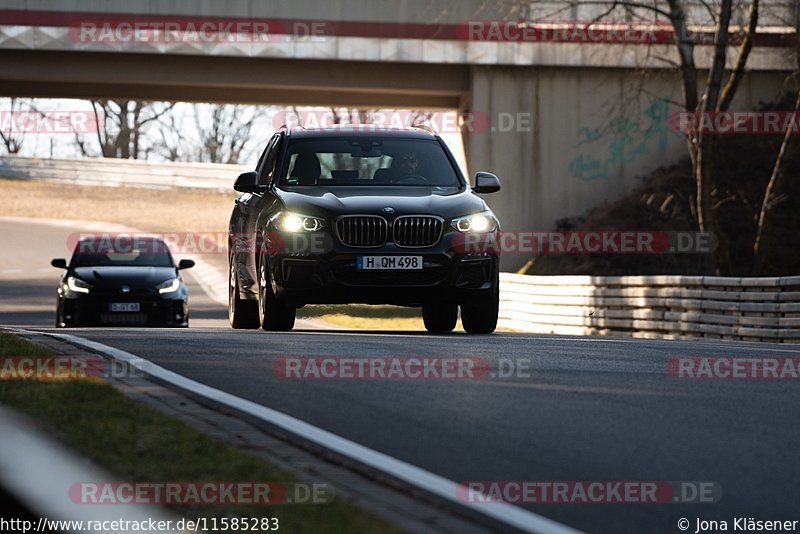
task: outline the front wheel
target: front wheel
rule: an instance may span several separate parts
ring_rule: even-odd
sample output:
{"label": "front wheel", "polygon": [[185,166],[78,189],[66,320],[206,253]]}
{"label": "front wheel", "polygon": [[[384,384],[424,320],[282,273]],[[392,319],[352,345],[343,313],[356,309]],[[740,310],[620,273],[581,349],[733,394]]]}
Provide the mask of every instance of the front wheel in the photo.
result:
{"label": "front wheel", "polygon": [[296,316],[296,308],[286,306],[275,297],[271,287],[270,281],[267,270],[267,259],[262,257],[259,268],[259,288],[258,311],[259,324],[262,330],[267,331],[291,331],[294,325]]}
{"label": "front wheel", "polygon": [[446,303],[431,303],[422,305],[422,311],[423,319],[426,330],[430,332],[449,332],[453,331],[457,323],[458,305]]}
{"label": "front wheel", "polygon": [[491,298],[476,305],[461,305],[461,319],[463,328],[467,333],[474,334],[488,334],[494,332],[497,326],[499,310],[499,276],[496,274],[494,287]]}
{"label": "front wheel", "polygon": [[229,266],[228,315],[231,326],[235,329],[254,329],[259,327],[258,302],[254,300],[245,300],[240,298],[234,259],[230,259]]}

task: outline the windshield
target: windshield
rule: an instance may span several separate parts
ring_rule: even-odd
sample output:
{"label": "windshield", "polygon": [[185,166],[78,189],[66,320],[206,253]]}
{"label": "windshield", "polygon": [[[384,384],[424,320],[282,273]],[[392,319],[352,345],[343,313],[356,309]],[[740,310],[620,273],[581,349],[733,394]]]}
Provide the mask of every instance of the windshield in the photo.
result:
{"label": "windshield", "polygon": [[171,255],[165,243],[157,239],[144,239],[140,238],[112,237],[80,240],[76,248],[71,263],[73,267],[100,266],[137,266],[170,267],[174,266]]}
{"label": "windshield", "polygon": [[406,186],[462,187],[456,172],[441,145],[436,140],[386,139],[357,136],[352,138],[318,139],[306,139],[293,141],[288,148],[288,156],[284,162],[279,186]]}

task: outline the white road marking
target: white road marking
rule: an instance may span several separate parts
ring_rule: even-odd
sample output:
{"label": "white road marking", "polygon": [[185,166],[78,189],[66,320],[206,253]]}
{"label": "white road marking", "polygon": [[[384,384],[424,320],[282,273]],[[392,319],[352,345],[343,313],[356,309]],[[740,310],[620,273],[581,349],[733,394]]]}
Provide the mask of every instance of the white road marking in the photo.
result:
{"label": "white road marking", "polygon": [[46,334],[106,355],[116,360],[122,361],[139,370],[162,381],[254,417],[378,471],[382,472],[444,499],[522,531],[549,534],[571,534],[581,532],[572,528],[519,507],[500,502],[480,503],[467,502],[458,498],[460,484],[352,441],[281,412],[208,386],[168,370],[138,356],[103,344],[73,335],[45,333]]}

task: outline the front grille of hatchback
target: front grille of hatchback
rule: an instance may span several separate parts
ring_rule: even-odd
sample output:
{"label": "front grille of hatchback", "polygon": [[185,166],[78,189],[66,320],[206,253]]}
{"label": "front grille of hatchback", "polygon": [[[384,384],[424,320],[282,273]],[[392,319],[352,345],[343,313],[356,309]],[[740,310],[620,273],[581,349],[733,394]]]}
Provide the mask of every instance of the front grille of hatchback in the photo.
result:
{"label": "front grille of hatchback", "polygon": [[148,317],[146,313],[100,313],[100,323],[105,324],[132,325],[139,325],[147,323]]}

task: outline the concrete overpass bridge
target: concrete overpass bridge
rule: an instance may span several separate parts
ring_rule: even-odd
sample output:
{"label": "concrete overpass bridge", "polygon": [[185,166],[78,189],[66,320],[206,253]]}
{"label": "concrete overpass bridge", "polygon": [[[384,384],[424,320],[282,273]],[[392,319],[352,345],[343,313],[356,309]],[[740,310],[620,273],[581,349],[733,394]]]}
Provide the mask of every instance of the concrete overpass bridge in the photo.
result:
{"label": "concrete overpass bridge", "polygon": [[[586,29],[563,20],[590,21],[599,14],[597,5],[574,6],[566,2],[516,3],[452,0],[345,0],[323,3],[314,0],[201,2],[128,0],[124,2],[96,0],[5,0],[0,8],[0,96],[106,98],[379,108],[409,108],[470,111],[488,118],[485,127],[463,133],[469,171],[492,170],[502,177],[505,188],[490,200],[509,230],[547,230],[560,218],[574,215],[632,189],[640,176],[683,155],[685,143],[667,121],[673,102],[680,101],[677,74],[666,65],[675,58],[665,20],[630,21]],[[793,64],[785,27],[796,21],[798,5],[790,0],[765,1],[761,20],[766,29],[751,57],[750,68],[734,107],[745,109],[776,96]],[[698,38],[708,40],[706,15],[700,4],[691,6]],[[710,56],[702,45],[695,56],[699,65],[707,65]],[[522,256],[505,260],[511,268],[525,260]]]}

